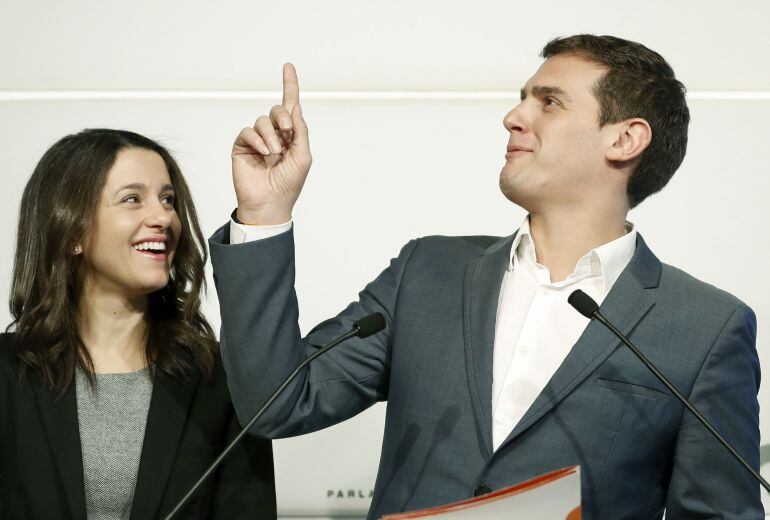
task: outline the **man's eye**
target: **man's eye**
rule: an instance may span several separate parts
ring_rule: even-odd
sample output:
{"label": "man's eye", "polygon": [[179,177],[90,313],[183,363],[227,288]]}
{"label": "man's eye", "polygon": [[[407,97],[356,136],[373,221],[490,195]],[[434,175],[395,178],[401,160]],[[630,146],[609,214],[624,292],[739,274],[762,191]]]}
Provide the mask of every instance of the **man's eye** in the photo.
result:
{"label": "man's eye", "polygon": [[545,106],[554,107],[559,106],[559,105],[555,98],[550,97],[546,97],[544,100],[544,104]]}

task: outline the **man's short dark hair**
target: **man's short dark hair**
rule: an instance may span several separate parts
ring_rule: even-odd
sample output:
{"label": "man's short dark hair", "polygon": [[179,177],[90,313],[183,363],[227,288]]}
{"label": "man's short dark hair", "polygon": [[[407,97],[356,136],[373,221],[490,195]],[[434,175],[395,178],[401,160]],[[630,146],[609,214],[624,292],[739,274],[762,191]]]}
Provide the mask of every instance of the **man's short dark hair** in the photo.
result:
{"label": "man's short dark hair", "polygon": [[688,137],[689,111],[686,103],[684,85],[675,78],[672,68],[659,54],[638,43],[611,36],[601,36],[583,34],[551,40],[542,50],[541,55],[545,59],[561,54],[571,54],[604,67],[608,70],[594,87],[594,94],[600,106],[599,126],[637,117],[645,119],[652,127],[652,138],[648,147],[641,155],[628,183],[627,191],[630,207],[634,207],[650,195],[663,189],[680,165],[685,155]]}

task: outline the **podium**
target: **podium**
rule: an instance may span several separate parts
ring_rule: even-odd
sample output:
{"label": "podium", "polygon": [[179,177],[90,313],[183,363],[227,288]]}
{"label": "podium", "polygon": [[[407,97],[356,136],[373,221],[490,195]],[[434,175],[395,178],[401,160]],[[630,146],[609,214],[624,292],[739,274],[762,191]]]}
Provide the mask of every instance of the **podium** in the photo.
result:
{"label": "podium", "polygon": [[394,520],[418,518],[438,518],[450,520],[492,520],[516,518],[546,520],[579,520],[581,516],[581,486],[579,466],[572,466],[547,473],[518,484],[506,487],[481,496],[457,502],[429,508],[382,516],[380,520]]}

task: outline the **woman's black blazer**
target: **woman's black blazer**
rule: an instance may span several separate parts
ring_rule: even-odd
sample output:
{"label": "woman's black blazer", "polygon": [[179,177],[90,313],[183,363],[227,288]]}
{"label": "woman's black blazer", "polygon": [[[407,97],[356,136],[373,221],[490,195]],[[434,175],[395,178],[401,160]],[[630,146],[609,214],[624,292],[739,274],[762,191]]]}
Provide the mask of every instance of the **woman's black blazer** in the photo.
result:
{"label": "woman's black blazer", "polygon": [[[39,520],[61,519],[86,520],[82,457],[74,383],[61,399],[56,400],[40,389],[40,381],[34,376],[21,388],[17,374],[17,361],[11,352],[13,335],[4,333],[0,337],[0,519]],[[162,518],[170,511],[239,429],[228,391],[221,362],[217,360],[216,370],[210,383],[197,376],[184,385],[170,378],[159,376],[154,380],[131,514],[131,520]],[[276,519],[272,450],[270,442],[246,436],[179,515],[179,519]]]}

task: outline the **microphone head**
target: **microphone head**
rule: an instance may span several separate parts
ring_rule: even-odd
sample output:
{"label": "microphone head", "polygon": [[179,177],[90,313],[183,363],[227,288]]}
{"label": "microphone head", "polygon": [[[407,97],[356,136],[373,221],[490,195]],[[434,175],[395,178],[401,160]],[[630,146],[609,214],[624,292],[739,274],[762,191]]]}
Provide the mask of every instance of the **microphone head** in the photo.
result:
{"label": "microphone head", "polygon": [[385,319],[381,313],[377,312],[364,317],[354,322],[354,328],[357,329],[357,336],[364,338],[372,335],[384,329],[386,325]]}
{"label": "microphone head", "polygon": [[571,293],[568,299],[568,303],[574,307],[579,312],[586,317],[592,319],[594,318],[594,314],[599,310],[599,306],[593,299],[580,289],[578,289]]}

